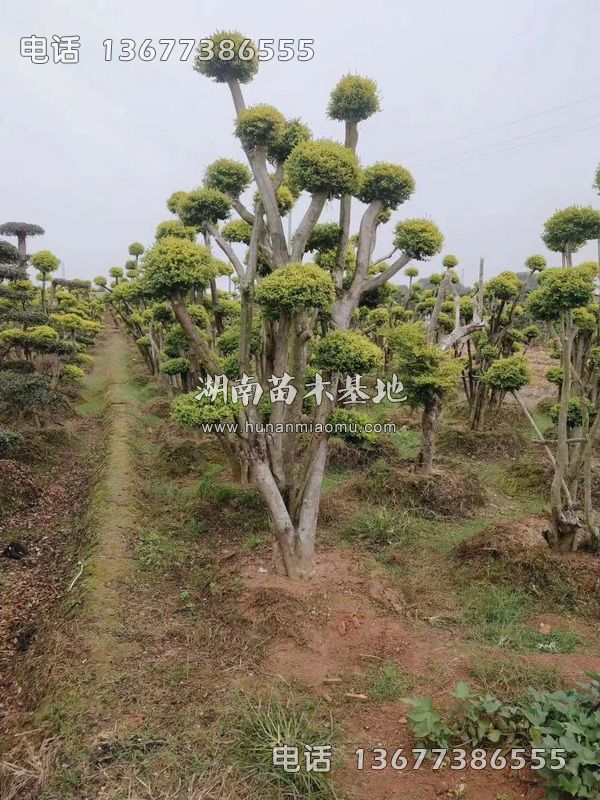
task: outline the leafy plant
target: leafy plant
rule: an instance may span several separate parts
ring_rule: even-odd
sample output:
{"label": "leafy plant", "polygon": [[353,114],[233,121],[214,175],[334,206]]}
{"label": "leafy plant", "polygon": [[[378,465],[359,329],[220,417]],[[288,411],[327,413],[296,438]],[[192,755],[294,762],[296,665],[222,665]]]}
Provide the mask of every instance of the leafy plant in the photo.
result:
{"label": "leafy plant", "polygon": [[546,754],[558,749],[566,762],[560,769],[551,769],[548,757],[545,764],[538,772],[548,791],[548,800],[563,800],[567,798],[597,800],[600,792],[600,760],[598,756],[598,731],[600,727],[600,673],[589,673],[587,682],[563,691],[549,691],[530,688],[527,698],[516,704],[505,704],[492,695],[473,694],[467,683],[460,683],[453,694],[458,701],[445,720],[434,707],[430,698],[403,698],[413,708],[407,715],[416,738],[427,747],[495,745],[501,747],[542,748]]}

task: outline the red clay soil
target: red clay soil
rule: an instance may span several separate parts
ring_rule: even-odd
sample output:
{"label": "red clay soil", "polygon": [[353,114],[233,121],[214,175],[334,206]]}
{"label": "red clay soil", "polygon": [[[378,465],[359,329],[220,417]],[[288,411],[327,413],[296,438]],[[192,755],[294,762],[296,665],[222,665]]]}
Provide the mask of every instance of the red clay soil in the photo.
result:
{"label": "red clay soil", "polygon": [[[399,747],[410,749],[416,746],[405,717],[409,707],[403,704],[347,699],[345,693],[356,691],[353,680],[359,681],[372,664],[392,662],[417,681],[430,678],[425,693],[440,703],[447,702],[448,694],[460,680],[468,679],[470,655],[450,632],[436,629],[410,618],[400,592],[385,574],[369,573],[358,558],[338,550],[319,553],[316,577],[309,583],[291,581],[268,572],[268,563],[261,564],[249,557],[241,570],[246,590],[242,603],[250,620],[265,612],[268,602],[278,602],[283,624],[271,643],[262,672],[266,686],[275,680],[300,681],[330,704],[334,718],[342,727],[348,745],[346,752],[353,753],[358,748],[386,747],[391,753]],[[352,756],[335,772],[335,782],[351,800],[429,800],[440,797],[463,797],[467,800],[495,800],[500,794],[511,800],[522,798],[533,800],[544,796],[529,771],[491,770],[432,771],[430,762],[426,762],[417,770],[394,771],[390,766],[382,771],[358,770]],[[345,686],[342,693],[326,681],[341,677]]]}

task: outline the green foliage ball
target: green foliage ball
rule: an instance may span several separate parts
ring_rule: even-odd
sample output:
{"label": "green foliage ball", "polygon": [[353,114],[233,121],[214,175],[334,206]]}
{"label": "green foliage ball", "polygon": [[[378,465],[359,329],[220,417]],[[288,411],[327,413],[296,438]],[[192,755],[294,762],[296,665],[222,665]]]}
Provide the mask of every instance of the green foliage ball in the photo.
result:
{"label": "green foliage ball", "polygon": [[46,275],[57,270],[60,264],[60,259],[48,250],[42,250],[35,253],[31,256],[30,262],[32,266],[44,275]]}
{"label": "green foliage ball", "polygon": [[356,123],[366,119],[381,109],[376,84],[374,80],[357,75],[348,74],[341,79],[332,91],[327,111],[328,115],[331,119]]}
{"label": "green foliage ball", "polygon": [[353,331],[346,331],[336,330],[326,335],[317,345],[313,353],[312,364],[315,368],[322,371],[347,375],[363,374],[371,372],[378,368],[382,362],[382,353],[379,347],[372,343],[364,334]]}
{"label": "green foliage ball", "polygon": [[532,272],[541,272],[546,268],[547,264],[546,258],[542,255],[532,255],[525,260],[524,265],[526,268]]}
{"label": "green foliage ball", "polygon": [[198,234],[197,227],[187,226],[180,220],[168,220],[158,224],[156,229],[155,236],[157,240],[167,237],[173,237],[187,239],[191,241],[195,241]]}
{"label": "green foliage ball", "polygon": [[569,245],[572,252],[576,251],[588,241],[600,238],[600,212],[589,206],[587,207],[574,205],[558,211],[545,222],[542,238],[548,249],[557,252],[565,252]]}
{"label": "green foliage ball", "polygon": [[357,157],[351,150],[335,142],[323,139],[302,142],[294,148],[286,163],[287,175],[291,186],[299,191],[304,190],[312,194],[326,194],[331,197],[338,197],[344,194],[352,194],[357,190],[360,174],[360,170]]}
{"label": "green foliage ball", "polygon": [[252,226],[244,220],[236,219],[225,224],[221,230],[223,237],[228,241],[242,243],[249,245],[252,231]]}
{"label": "green foliage ball", "polygon": [[195,287],[207,286],[215,273],[214,261],[208,247],[202,246],[185,239],[173,237],[166,237],[161,239],[151,248],[147,251],[144,257],[144,273],[143,282],[145,290],[156,296],[168,297],[177,292]]}
{"label": "green foliage ball", "polygon": [[[231,80],[236,80],[243,84],[250,82],[258,70],[259,63],[257,46],[249,38],[236,31],[218,31],[211,36],[201,40],[195,61],[194,69],[201,74],[219,83],[225,83]],[[212,51],[201,44],[207,40],[212,41]],[[223,42],[233,42],[233,47],[227,44]],[[234,56],[228,59],[230,53]]]}
{"label": "green foliage ball", "polygon": [[486,296],[491,298],[493,297],[506,302],[515,299],[519,294],[522,288],[521,281],[516,273],[508,271],[504,271],[490,279],[486,286]]}
{"label": "green foliage ball", "polygon": [[267,148],[275,143],[285,130],[286,120],[282,113],[274,107],[266,104],[260,104],[247,109],[238,116],[235,129],[236,134],[246,150],[251,150],[257,147],[263,147]]}
{"label": "green foliage ball", "polygon": [[577,267],[575,268],[558,268],[545,270],[540,276],[539,280],[540,286],[528,295],[527,308],[533,317],[542,320],[556,319],[563,312],[570,309],[587,306],[592,300],[594,289],[594,277],[586,268]]}
{"label": "green foliage ball", "polygon": [[206,168],[204,179],[204,183],[207,188],[215,189],[219,191],[237,198],[246,190],[252,181],[252,175],[248,167],[242,163],[232,159],[223,158],[215,161]]}
{"label": "green foliage ball", "polygon": [[172,376],[184,374],[189,370],[189,362],[187,358],[181,357],[177,357],[163,361],[160,368],[162,373]]}
{"label": "green foliage ball", "polygon": [[458,264],[458,258],[454,255],[449,254],[444,257],[442,263],[444,267],[451,269],[456,267]]}
{"label": "green foliage ball", "polygon": [[491,388],[504,392],[517,391],[530,382],[531,378],[531,372],[529,364],[526,358],[521,355],[515,355],[502,359],[498,359],[491,365],[482,378],[485,384]]}
{"label": "green foliage ball", "polygon": [[303,123],[298,119],[293,119],[286,122],[284,126],[274,140],[269,146],[267,155],[272,162],[283,163],[288,157],[294,148],[302,142],[311,139],[312,135],[310,128]]}
{"label": "green foliage ball", "polygon": [[368,167],[363,171],[357,196],[361,201],[367,204],[377,200],[382,201],[388,209],[394,209],[409,199],[415,189],[415,183],[413,177],[409,171],[403,167],[392,163],[380,162]]}
{"label": "green foliage ball", "polygon": [[207,222],[215,224],[220,220],[224,220],[229,216],[230,208],[230,200],[224,193],[215,189],[201,188],[188,193],[179,205],[178,213],[182,222],[187,226],[200,228]]}
{"label": "green foliage ball", "polygon": [[180,204],[187,194],[184,190],[180,190],[172,193],[169,197],[166,202],[167,207],[169,211],[174,214],[178,214]]}
{"label": "green foliage ball", "polygon": [[394,245],[403,253],[416,260],[424,260],[440,252],[443,245],[444,237],[440,230],[432,221],[425,219],[409,219],[398,223],[396,227]]}
{"label": "green foliage ball", "polygon": [[262,280],[256,291],[255,297],[256,301],[263,309],[265,314],[270,317],[276,317],[283,313],[305,308],[309,308],[326,311],[330,308],[335,296],[334,287],[330,274],[313,263],[292,263],[280,269],[276,270]]}
{"label": "green foliage ball", "polygon": [[338,223],[332,222],[327,223],[318,223],[313,229],[308,239],[307,246],[307,251],[327,251],[336,249],[338,245],[341,233],[341,229]]}
{"label": "green foliage ball", "polygon": [[128,251],[130,255],[135,256],[139,256],[143,254],[145,247],[139,242],[134,242],[129,245]]}

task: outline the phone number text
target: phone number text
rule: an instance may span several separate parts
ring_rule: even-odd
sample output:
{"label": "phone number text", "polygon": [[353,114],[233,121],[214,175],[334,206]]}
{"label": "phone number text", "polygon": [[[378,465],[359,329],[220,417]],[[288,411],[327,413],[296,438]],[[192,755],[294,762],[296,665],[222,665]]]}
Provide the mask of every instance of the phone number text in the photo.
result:
{"label": "phone number text", "polygon": [[[376,771],[388,768],[395,770],[420,769],[427,757],[427,767],[436,770],[447,767],[453,770],[462,770],[468,768],[475,770],[491,769],[500,770],[506,769],[519,770],[528,766],[533,770],[540,770],[544,768],[559,770],[565,766],[564,749],[533,748],[529,751],[524,748],[516,748],[509,751],[498,749],[491,751],[479,748],[468,751],[461,748],[448,749],[442,748],[428,750],[424,749],[405,750],[401,748],[394,750],[383,748],[368,749],[360,748],[355,751],[356,765],[357,770],[371,769]],[[433,762],[430,767],[429,760]]]}
{"label": "phone number text", "polygon": [[126,62],[137,59],[148,62],[156,60],[165,61],[175,57],[182,61],[186,61],[194,54],[198,61],[208,61],[216,58],[227,62],[235,57],[243,61],[250,61],[257,57],[259,61],[269,61],[275,59],[282,62],[290,61],[295,58],[299,61],[310,61],[314,55],[314,39],[260,39],[255,44],[247,38],[238,46],[232,39],[224,39],[216,43],[211,39],[145,39],[139,42],[128,38],[117,40],[110,38],[103,41],[105,61],[117,60]]}

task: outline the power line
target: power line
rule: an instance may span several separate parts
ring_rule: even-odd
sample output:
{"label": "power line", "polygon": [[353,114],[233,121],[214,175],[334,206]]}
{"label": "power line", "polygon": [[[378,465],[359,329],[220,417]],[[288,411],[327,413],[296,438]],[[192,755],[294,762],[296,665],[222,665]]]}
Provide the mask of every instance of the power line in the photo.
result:
{"label": "power line", "polygon": [[476,131],[460,136],[423,147],[404,154],[402,158],[407,156],[426,151],[449,144],[467,139],[481,134],[490,132],[522,122],[532,119],[563,109],[599,98],[600,94],[596,94],[591,96],[557,106],[494,126]]}
{"label": "power line", "polygon": [[506,139],[494,141],[488,144],[439,157],[415,164],[416,167],[449,159],[463,155],[467,155],[471,153],[480,151],[503,144],[538,135],[539,134],[582,123],[600,117],[600,113],[575,120],[541,129],[528,133]]}
{"label": "power line", "polygon": [[600,124],[588,126],[574,131],[568,131],[564,133],[531,142],[525,142],[515,146],[473,156],[470,158],[434,165],[437,167],[446,167],[464,163],[484,157],[496,155],[530,146],[535,145],[565,137],[570,135],[587,131],[600,127]]}

